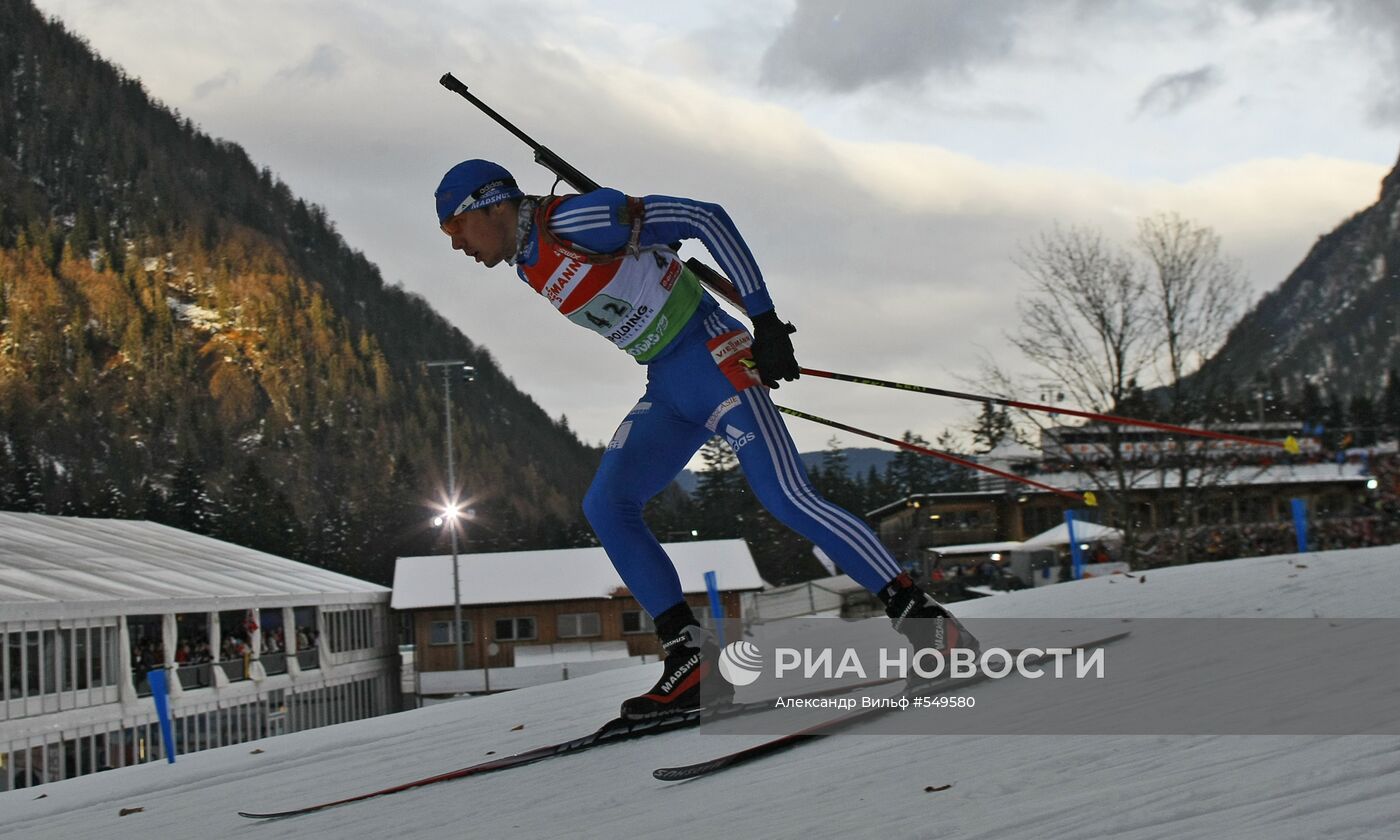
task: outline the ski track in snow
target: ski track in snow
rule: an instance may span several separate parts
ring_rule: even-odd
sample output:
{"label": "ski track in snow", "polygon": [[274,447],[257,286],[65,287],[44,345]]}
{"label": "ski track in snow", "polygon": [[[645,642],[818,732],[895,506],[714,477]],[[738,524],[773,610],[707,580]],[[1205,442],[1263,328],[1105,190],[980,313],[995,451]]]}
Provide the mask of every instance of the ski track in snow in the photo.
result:
{"label": "ski track in snow", "polygon": [[[652,665],[182,756],[175,765],[151,764],[0,795],[0,837],[74,840],[128,838],[589,838],[938,838],[942,840],[1181,840],[1189,838],[1394,840],[1400,820],[1400,737],[1033,735],[904,737],[853,730],[710,777],[671,785],[652,780],[651,769],[706,758],[752,743],[752,736],[706,734],[693,730],[654,736],[494,774],[445,783],[283,821],[257,822],[236,816],[237,809],[273,810],[345,796],[448,770],[582,734],[615,714],[618,700],[651,685]],[[968,617],[1400,617],[1400,545],[1381,548],[1233,561],[1146,572],[1147,579],[1104,578],[967,602],[958,611]],[[887,632],[882,619],[848,625],[853,636]],[[925,793],[925,787],[952,784],[949,790]],[[145,810],[119,818],[120,808]],[[1010,680],[996,690],[1018,691]],[[1132,638],[1116,644],[1130,653]]]}

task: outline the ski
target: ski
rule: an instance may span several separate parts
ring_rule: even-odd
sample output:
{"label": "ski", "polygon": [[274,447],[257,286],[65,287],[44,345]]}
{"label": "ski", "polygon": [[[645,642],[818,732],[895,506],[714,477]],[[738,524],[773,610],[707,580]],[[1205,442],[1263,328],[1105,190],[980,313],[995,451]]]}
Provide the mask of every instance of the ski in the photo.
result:
{"label": "ski", "polygon": [[[768,756],[874,718],[889,711],[891,707],[882,703],[870,708],[855,710],[834,719],[800,729],[734,752],[725,754],[694,764],[656,769],[653,773],[654,778],[663,781],[683,781],[708,775]],[[963,689],[968,686],[990,679],[984,672],[969,677],[956,679],[944,678],[910,691],[905,691],[884,699],[891,700],[930,696]],[[1129,636],[1130,630],[1074,645],[1078,649],[1099,647]],[[1027,662],[1034,664],[1043,660],[1043,655]],[[1020,651],[1009,651],[1016,655]]]}
{"label": "ski", "polygon": [[[776,697],[762,700],[731,704],[712,709],[695,709],[673,715],[646,720],[632,721],[616,718],[586,735],[504,756],[454,770],[335,800],[287,810],[271,812],[238,811],[239,815],[250,819],[267,820],[289,818],[443,782],[524,766],[555,757],[579,752],[598,746],[691,727],[709,719],[742,715],[773,708]],[[795,696],[814,697],[859,691],[899,681],[891,678],[870,680],[852,684],[821,689]]]}

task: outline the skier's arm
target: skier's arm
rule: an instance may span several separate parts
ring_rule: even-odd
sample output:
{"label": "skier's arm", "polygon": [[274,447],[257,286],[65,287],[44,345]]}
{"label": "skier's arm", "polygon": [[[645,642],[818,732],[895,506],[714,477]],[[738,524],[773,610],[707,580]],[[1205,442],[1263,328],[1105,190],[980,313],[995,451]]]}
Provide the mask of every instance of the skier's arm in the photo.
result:
{"label": "skier's arm", "polygon": [[[735,284],[751,317],[771,311],[774,307],[757,264],[742,237],[721,205],[672,196],[652,195],[643,198],[645,213],[639,244],[644,247],[690,239],[699,239],[720,263],[720,268]],[[631,231],[630,221],[627,217],[625,196],[617,190],[607,188],[564,200],[552,218],[550,228],[553,233],[595,253],[614,252],[627,246]]]}
{"label": "skier's arm", "polygon": [[733,281],[743,300],[746,312],[753,318],[773,310],[774,306],[756,262],[743,238],[725,210],[718,204],[671,196],[650,195],[643,198],[646,213],[642,233],[642,245],[672,242],[685,239],[699,239],[720,264],[721,271]]}

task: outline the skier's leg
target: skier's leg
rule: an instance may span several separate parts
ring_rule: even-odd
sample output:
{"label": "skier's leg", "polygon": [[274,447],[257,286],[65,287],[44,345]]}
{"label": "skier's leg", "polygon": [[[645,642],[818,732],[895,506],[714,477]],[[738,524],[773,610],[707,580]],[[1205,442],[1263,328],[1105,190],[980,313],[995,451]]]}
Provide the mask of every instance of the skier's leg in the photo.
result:
{"label": "skier's leg", "polygon": [[846,573],[872,593],[878,593],[901,573],[900,567],[869,526],[851,513],[823,498],[812,485],[788,431],[765,389],[757,387],[743,390],[741,404],[726,414],[720,428],[734,449],[750,485],[760,502],[781,522],[817,545]]}
{"label": "skier's leg", "polygon": [[674,714],[703,705],[728,702],[733,688],[711,676],[719,653],[712,636],[701,628],[685,598],[674,566],[642,518],[643,505],[667,485],[711,434],[705,427],[683,419],[667,402],[655,398],[650,389],[619,427],[608,447],[584,503],[584,511],[625,585],[654,620],[664,660],[661,677],[649,691],[623,701],[620,713],[623,718],[637,720]]}
{"label": "skier's leg", "polygon": [[645,503],[666,487],[712,433],[682,418],[668,403],[653,398],[649,390],[621,423],[605,451],[602,461],[583,503],[584,512],[620,577],[639,603],[654,619],[684,600],[679,579],[673,565],[641,516]]}
{"label": "skier's leg", "polygon": [[758,499],[778,520],[819,546],[848,575],[883,600],[895,629],[909,638],[916,648],[930,648],[946,651],[954,647],[976,648],[976,640],[950,613],[914,583],[864,522],[821,496],[811,484],[782,418],[764,388],[751,388],[743,391],[743,403],[725,417],[724,430]]}

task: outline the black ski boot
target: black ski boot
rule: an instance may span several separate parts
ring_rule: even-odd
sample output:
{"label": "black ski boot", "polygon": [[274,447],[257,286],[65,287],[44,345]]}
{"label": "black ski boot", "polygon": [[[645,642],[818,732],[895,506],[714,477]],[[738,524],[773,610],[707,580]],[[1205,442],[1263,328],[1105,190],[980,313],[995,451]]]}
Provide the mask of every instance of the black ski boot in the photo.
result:
{"label": "black ski boot", "polygon": [[970,649],[975,655],[981,651],[978,641],[952,614],[914,583],[905,572],[893,580],[879,593],[894,628],[908,639],[917,651],[925,649],[937,650],[946,658],[954,648]]}
{"label": "black ski boot", "polygon": [[655,686],[645,694],[625,700],[621,707],[621,718],[629,720],[641,720],[674,714],[706,706],[724,705],[732,700],[733,688],[718,672],[719,649],[712,634],[700,626],[688,604],[683,602],[655,617],[655,623],[664,653],[663,674]]}

